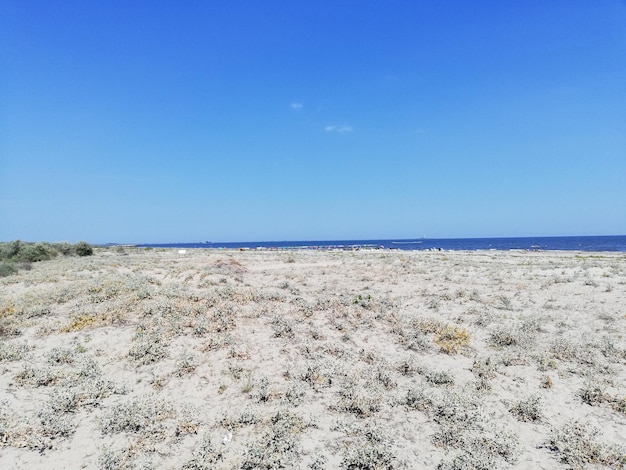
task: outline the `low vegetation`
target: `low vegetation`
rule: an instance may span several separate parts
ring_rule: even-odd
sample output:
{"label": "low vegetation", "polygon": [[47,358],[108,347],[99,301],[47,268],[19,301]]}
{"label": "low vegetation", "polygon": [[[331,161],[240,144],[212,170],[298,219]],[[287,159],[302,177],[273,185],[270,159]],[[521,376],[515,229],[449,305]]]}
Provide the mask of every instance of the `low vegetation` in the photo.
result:
{"label": "low vegetation", "polygon": [[93,254],[93,247],[86,242],[81,241],[73,245],[67,242],[49,243],[45,242],[39,243],[23,242],[19,240],[8,242],[0,242],[0,277],[4,277],[17,273],[20,269],[25,270],[31,269],[31,263],[42,261],[50,260],[59,256],[89,256]]}
{"label": "low vegetation", "polygon": [[232,251],[99,248],[87,257],[85,245],[2,243],[2,263],[13,271],[0,279],[0,391],[0,440],[0,468],[46,468],[70,458],[81,467],[108,470],[165,468],[234,470],[286,468],[320,470],[337,468],[346,470],[544,468],[625,468],[626,458],[620,440],[626,417],[626,345],[623,337],[626,276],[626,257],[617,253],[595,258],[562,253],[314,252]]}

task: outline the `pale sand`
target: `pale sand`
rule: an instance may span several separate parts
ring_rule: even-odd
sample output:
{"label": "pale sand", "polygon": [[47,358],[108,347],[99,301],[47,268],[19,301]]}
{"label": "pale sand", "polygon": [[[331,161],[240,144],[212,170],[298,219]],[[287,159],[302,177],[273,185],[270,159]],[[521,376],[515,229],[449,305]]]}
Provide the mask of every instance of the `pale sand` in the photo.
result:
{"label": "pale sand", "polygon": [[[623,442],[626,435],[626,255],[622,253],[422,252],[370,251],[349,252],[189,251],[126,249],[126,253],[102,250],[87,258],[67,258],[34,264],[32,269],[0,281],[0,469],[140,468],[299,468],[303,469],[370,468],[586,468],[625,467]],[[593,426],[602,431],[592,437]]]}

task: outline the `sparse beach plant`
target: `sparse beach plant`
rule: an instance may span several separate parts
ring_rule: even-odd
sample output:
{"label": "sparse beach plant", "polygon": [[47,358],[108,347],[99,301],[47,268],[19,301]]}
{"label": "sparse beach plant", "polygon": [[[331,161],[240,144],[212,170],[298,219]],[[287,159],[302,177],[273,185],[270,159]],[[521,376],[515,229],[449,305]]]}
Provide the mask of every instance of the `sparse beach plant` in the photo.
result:
{"label": "sparse beach plant", "polygon": [[140,364],[147,365],[154,363],[166,357],[167,353],[166,347],[163,343],[163,337],[162,332],[151,332],[145,329],[140,329],[135,336],[134,340],[134,344],[130,349],[128,355],[134,360]]}
{"label": "sparse beach plant", "polygon": [[342,457],[340,468],[347,470],[367,469],[376,470],[394,470],[396,458],[391,449],[391,442],[387,435],[379,430],[373,429],[366,429],[364,432],[348,445]]}
{"label": "sparse beach plant", "polygon": [[338,393],[339,397],[338,403],[331,408],[344,412],[353,414],[361,418],[367,417],[379,411],[384,399],[384,393],[377,386],[373,384],[365,386],[361,386],[350,379],[346,379]]}
{"label": "sparse beach plant", "polygon": [[450,460],[445,460],[439,463],[436,470],[491,470],[497,467],[497,461],[493,455],[486,453],[482,453],[478,455],[473,454],[468,451],[462,451]]}
{"label": "sparse beach plant", "polygon": [[43,436],[49,438],[67,438],[74,434],[76,426],[73,420],[73,416],[60,409],[55,409],[54,405],[48,402],[37,414],[40,426],[39,433]]}
{"label": "sparse beach plant", "polygon": [[491,331],[489,339],[490,339],[490,343],[494,346],[513,346],[518,345],[522,342],[522,338],[521,333],[518,329],[513,328],[509,326],[499,326]]}
{"label": "sparse beach plant", "polygon": [[93,326],[97,324],[99,321],[98,317],[90,313],[82,313],[72,318],[70,322],[65,326],[61,328],[60,332],[66,333],[80,331]]}
{"label": "sparse beach plant", "polygon": [[417,363],[412,357],[408,357],[397,362],[396,369],[402,376],[411,377],[418,373],[421,373],[423,367]]}
{"label": "sparse beach plant", "polygon": [[[511,464],[516,462],[519,452],[519,442],[517,436],[503,428],[479,421],[474,421],[464,424],[457,422],[446,422],[433,436],[434,444],[442,447],[460,449],[461,453],[451,461],[443,461],[439,468],[499,468],[499,458]],[[463,467],[469,463],[469,467]]]}
{"label": "sparse beach plant", "polygon": [[579,395],[583,402],[587,404],[592,406],[596,406],[610,400],[609,394],[605,391],[602,383],[596,380],[592,381],[587,381],[579,391]]}
{"label": "sparse beach plant", "polygon": [[270,387],[268,378],[264,376],[259,379],[256,384],[254,388],[254,392],[251,397],[256,401],[260,403],[267,403],[272,399],[274,395]]}
{"label": "sparse beach plant", "polygon": [[425,374],[426,380],[431,383],[438,386],[444,385],[447,386],[453,385],[455,381],[453,376],[451,373],[444,371],[430,371]]}
{"label": "sparse beach plant", "polygon": [[378,366],[376,373],[376,381],[382,385],[385,389],[389,390],[397,387],[397,383],[394,378],[392,373],[392,369],[386,366]]}
{"label": "sparse beach plant", "polygon": [[223,459],[223,455],[221,451],[212,444],[209,434],[203,434],[200,439],[193,452],[192,459],[183,464],[182,470],[210,470],[214,469],[216,464]]}
{"label": "sparse beach plant", "polygon": [[69,348],[55,347],[48,353],[47,358],[47,362],[51,365],[70,364],[74,362],[74,357],[75,351]]}
{"label": "sparse beach plant", "polygon": [[127,449],[123,449],[115,451],[110,447],[104,447],[98,458],[98,465],[100,470],[129,470],[134,467],[132,466],[130,453]]}
{"label": "sparse beach plant", "polygon": [[610,399],[611,407],[616,411],[623,414],[626,414],[626,396],[621,396],[623,397],[613,397]]}
{"label": "sparse beach plant", "polygon": [[433,401],[431,397],[425,392],[424,388],[420,387],[413,387],[408,389],[405,400],[405,404],[408,408],[413,409],[420,411],[423,411],[429,408],[433,405]]}
{"label": "sparse beach plant", "polygon": [[197,367],[197,362],[195,357],[191,354],[184,352],[178,358],[176,362],[176,367],[174,373],[178,378],[188,375],[194,371]]}
{"label": "sparse beach plant", "polygon": [[114,405],[102,418],[101,423],[101,429],[104,434],[111,434],[123,432],[137,433],[152,430],[163,420],[172,416],[173,412],[170,404],[153,396],[145,395],[140,397]]}
{"label": "sparse beach plant", "polygon": [[280,315],[272,318],[272,325],[274,337],[289,338],[294,338],[294,326],[291,320],[288,319],[284,316]]}
{"label": "sparse beach plant", "polygon": [[254,380],[252,371],[248,370],[244,372],[244,382],[242,388],[242,392],[245,394],[250,394],[254,388],[256,384],[255,380]]}
{"label": "sparse beach plant", "polygon": [[548,389],[553,387],[553,382],[552,378],[548,375],[542,375],[540,379],[540,384],[541,388],[546,388]]}
{"label": "sparse beach plant", "polygon": [[410,327],[414,328],[424,334],[429,334],[438,332],[440,330],[444,329],[446,325],[442,323],[442,321],[432,317],[417,317],[409,320]]}
{"label": "sparse beach plant", "polygon": [[34,387],[49,386],[58,383],[63,375],[62,373],[51,369],[49,367],[37,368],[29,366],[25,366],[16,374],[14,378],[17,383],[24,386],[26,385]]}
{"label": "sparse beach plant", "polygon": [[518,421],[527,422],[537,422],[542,420],[541,398],[537,395],[532,395],[528,399],[519,401],[513,404],[508,410],[515,416]]}
{"label": "sparse beach plant", "polygon": [[471,370],[475,374],[478,379],[485,380],[489,380],[495,378],[497,371],[497,361],[493,360],[491,356],[486,357],[474,359]]}
{"label": "sparse beach plant", "polygon": [[326,465],[328,462],[328,458],[324,455],[318,455],[313,458],[313,460],[309,463],[308,468],[311,470],[324,470],[326,469]]}
{"label": "sparse beach plant", "polygon": [[504,295],[498,295],[495,300],[494,304],[495,308],[506,310],[512,310],[513,308],[512,302],[510,298]]}
{"label": "sparse beach plant", "polygon": [[330,387],[333,382],[333,370],[329,365],[320,361],[313,361],[308,364],[304,370],[299,375],[300,379],[308,384],[313,388],[318,389],[321,387]]}
{"label": "sparse beach plant", "polygon": [[435,422],[440,423],[465,423],[476,422],[482,420],[482,408],[478,399],[473,395],[465,391],[461,391],[453,389],[446,389],[446,391],[436,400],[431,408],[431,413]]}
{"label": "sparse beach plant", "polygon": [[626,449],[616,445],[610,445],[599,443],[596,438],[600,431],[595,427],[585,422],[575,420],[568,422],[565,426],[553,430],[550,439],[546,445],[550,450],[559,454],[561,462],[571,466],[576,469],[584,469],[589,464],[599,464],[618,469],[624,468],[626,464]]}
{"label": "sparse beach plant", "polygon": [[34,348],[25,343],[19,343],[8,341],[0,341],[0,362],[12,362],[21,360],[28,356],[29,352]]}
{"label": "sparse beach plant", "polygon": [[576,358],[578,354],[578,345],[571,341],[565,338],[558,338],[551,344],[550,351],[554,358],[562,360],[572,360]]}
{"label": "sparse beach plant", "polygon": [[470,333],[465,328],[455,325],[447,325],[438,329],[434,339],[434,341],[439,347],[441,351],[447,354],[455,354],[468,347],[470,343]]}
{"label": "sparse beach plant", "polygon": [[296,468],[301,459],[301,452],[300,435],[304,427],[304,421],[299,416],[284,410],[278,410],[270,419],[260,437],[247,445],[239,470],[270,470],[280,468]]}
{"label": "sparse beach plant", "polygon": [[283,402],[287,405],[295,407],[301,405],[306,397],[306,391],[300,383],[294,383],[288,387],[284,394],[283,398]]}

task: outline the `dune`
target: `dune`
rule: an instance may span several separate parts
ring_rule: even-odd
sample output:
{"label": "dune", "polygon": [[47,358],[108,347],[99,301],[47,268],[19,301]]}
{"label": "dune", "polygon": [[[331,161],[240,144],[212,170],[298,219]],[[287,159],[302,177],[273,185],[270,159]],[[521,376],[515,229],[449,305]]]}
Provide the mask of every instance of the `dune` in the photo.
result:
{"label": "dune", "polygon": [[149,250],[126,248],[97,249],[93,256],[50,260],[32,264],[32,269],[0,279],[0,469],[308,469],[625,468],[626,456],[626,253],[543,252],[307,251]]}

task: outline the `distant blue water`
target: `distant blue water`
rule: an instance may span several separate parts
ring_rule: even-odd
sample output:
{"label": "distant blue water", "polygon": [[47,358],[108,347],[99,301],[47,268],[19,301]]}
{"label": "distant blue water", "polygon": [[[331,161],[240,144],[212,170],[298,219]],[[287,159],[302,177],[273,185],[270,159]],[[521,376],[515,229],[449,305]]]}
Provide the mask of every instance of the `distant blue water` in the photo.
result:
{"label": "distant blue water", "polygon": [[326,249],[330,248],[349,249],[356,247],[372,247],[401,250],[427,250],[431,249],[454,250],[535,250],[568,250],[591,251],[609,251],[626,252],[626,236],[570,236],[566,237],[538,237],[504,238],[419,239],[371,240],[286,241],[256,242],[240,242],[236,243],[226,242],[177,243],[157,244],[142,244],[136,245],[142,247],[191,248],[253,249],[257,248],[274,249],[306,248],[315,249]]}

